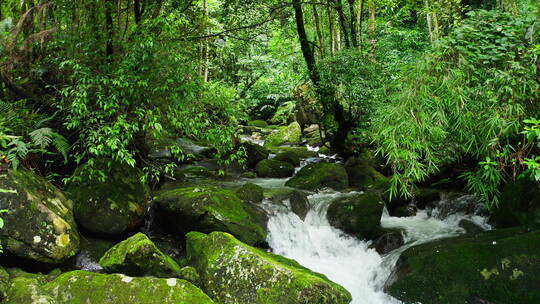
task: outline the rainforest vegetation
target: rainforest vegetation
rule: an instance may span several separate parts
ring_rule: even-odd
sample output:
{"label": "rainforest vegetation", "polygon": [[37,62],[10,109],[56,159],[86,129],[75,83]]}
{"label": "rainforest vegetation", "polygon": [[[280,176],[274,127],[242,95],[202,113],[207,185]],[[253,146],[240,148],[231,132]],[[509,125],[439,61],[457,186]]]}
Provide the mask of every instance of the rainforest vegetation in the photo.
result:
{"label": "rainforest vegetation", "polygon": [[[285,296],[268,292],[268,302],[247,297],[242,289],[230,291],[241,300],[230,300],[209,271],[200,270],[214,249],[202,250],[218,243],[229,250],[245,242],[248,252],[294,270],[294,277],[306,281],[326,280],[290,260],[248,246],[268,249],[265,213],[243,206],[264,200],[256,185],[231,190],[220,183],[228,179],[291,178],[285,186],[309,192],[327,187],[342,191],[350,188],[377,193],[393,217],[407,208],[403,205],[412,201],[418,209],[430,190],[457,192],[475,197],[499,229],[540,223],[540,0],[278,0],[4,0],[0,2],[0,177],[0,245],[7,257],[0,256],[0,303],[28,303],[14,285],[37,285],[45,297],[67,304],[54,283],[72,290],[85,290],[74,281],[118,285],[120,281],[102,274],[76,273],[78,281],[67,272],[45,284],[41,278],[31,284],[13,279],[22,275],[6,268],[21,264],[19,257],[40,264],[62,265],[79,252],[86,235],[117,241],[132,235],[156,209],[161,216],[155,221],[174,226],[184,245],[176,263],[142,233],[131,237],[115,252],[146,246],[159,258],[154,269],[165,269],[152,277],[177,277],[192,282],[195,291],[178,292],[159,303],[296,303],[294,291]],[[330,206],[329,223],[361,239],[374,241],[381,237],[380,220],[383,209],[375,206],[377,229],[355,230],[335,217],[354,217],[354,207],[341,208]],[[140,261],[131,261],[128,267],[109,251],[98,262],[108,272],[147,278]],[[324,294],[325,303],[350,303],[350,294],[339,285],[325,282],[314,294]],[[516,294],[495,299],[493,303],[537,303],[535,295]],[[134,281],[142,286],[153,284],[156,290],[140,297],[169,293],[167,283]],[[218,205],[186,211],[198,196]],[[540,277],[539,256],[524,264]],[[400,296],[393,295],[408,303],[430,298]],[[120,295],[127,290],[114,291],[118,303],[132,303]],[[325,159],[325,167],[310,163],[310,157]],[[466,303],[452,293],[448,303]],[[479,302],[496,294],[479,292]],[[270,196],[265,189],[264,201],[277,198],[275,190]],[[13,281],[11,290],[3,280],[4,273]],[[231,232],[235,240],[213,231]],[[108,303],[96,296],[92,303]],[[99,201],[107,203],[107,210],[100,209]],[[18,222],[27,220],[28,228]]]}

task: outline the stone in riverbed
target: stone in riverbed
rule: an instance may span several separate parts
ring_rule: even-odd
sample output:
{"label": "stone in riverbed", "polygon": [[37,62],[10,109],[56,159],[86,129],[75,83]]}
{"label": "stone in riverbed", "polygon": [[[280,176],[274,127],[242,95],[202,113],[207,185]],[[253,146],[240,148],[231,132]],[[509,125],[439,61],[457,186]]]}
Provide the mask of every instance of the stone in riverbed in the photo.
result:
{"label": "stone in riverbed", "polygon": [[328,208],[327,217],[331,225],[341,230],[360,239],[376,239],[381,233],[380,220],[383,212],[384,204],[381,199],[379,193],[375,192],[368,192],[340,197],[334,200]]}
{"label": "stone in riverbed", "polygon": [[73,181],[68,184],[67,191],[74,202],[74,214],[79,225],[91,232],[110,235],[121,234],[131,230],[143,223],[145,212],[148,206],[149,187],[141,182],[142,173],[139,169],[107,159],[96,159],[92,168],[102,170],[106,176],[106,180],[100,180],[96,177],[88,176],[89,163],[79,166],[73,175]]}
{"label": "stone in riverbed", "polygon": [[508,303],[517,304],[540,303],[540,245],[540,230],[532,230],[525,228],[513,228],[468,235],[433,242],[409,248],[400,257],[394,278],[388,285],[386,289],[390,294],[407,303],[437,304],[442,303],[465,303],[473,297],[495,303]]}
{"label": "stone in riverbed", "polygon": [[291,151],[285,151],[277,154],[273,159],[279,161],[287,162],[294,166],[294,167],[298,167],[300,164],[300,158],[295,152]]}
{"label": "stone in riverbed", "polygon": [[0,216],[4,219],[4,226],[0,231],[0,236],[4,249],[16,255],[40,262],[49,263],[60,263],[76,254],[79,250],[80,238],[75,221],[73,217],[72,202],[58,189],[43,178],[28,170],[20,169],[15,171],[11,170],[5,173],[0,173],[0,210],[8,210]]}
{"label": "stone in riverbed", "polygon": [[278,131],[271,134],[267,137],[264,146],[278,146],[286,144],[299,143],[302,139],[302,135],[300,125],[296,122],[292,122],[289,126],[285,127],[281,127]]}
{"label": "stone in riverbed", "polygon": [[270,153],[266,148],[256,144],[248,142],[243,142],[241,145],[244,149],[246,153],[246,166],[251,169],[254,169],[255,167],[260,161],[268,159]]}
{"label": "stone in riverbed", "polygon": [[220,232],[215,232],[208,235],[191,231],[187,236],[187,251],[189,263],[199,270],[203,284],[202,289],[218,303],[226,304],[246,303],[257,304],[349,304],[352,296],[342,287],[328,280],[324,275],[313,272],[303,267],[295,261],[248,246],[235,239],[232,235]]}
{"label": "stone in riverbed", "polygon": [[199,187],[186,187],[178,188],[158,193],[154,202],[157,209],[180,233],[186,233],[192,231],[199,231],[208,233],[214,231],[223,231],[228,232],[234,235],[244,242],[252,245],[266,240],[266,217],[254,205],[244,202],[232,191],[218,187],[206,186]]}
{"label": "stone in riverbed", "polygon": [[277,178],[283,178],[292,176],[294,173],[294,166],[289,163],[281,161],[271,159],[263,160],[256,165],[256,170],[258,177]]}
{"label": "stone in riverbed", "polygon": [[242,186],[242,187],[237,190],[236,191],[237,196],[241,199],[246,202],[255,204],[258,203],[262,202],[264,198],[264,190],[261,186],[251,183],[247,183],[243,185]]}
{"label": "stone in riverbed", "polygon": [[297,215],[303,220],[304,220],[309,210],[309,201],[306,194],[299,190],[288,188],[278,188],[274,189],[269,189],[265,192],[265,196],[271,203],[285,207]]}
{"label": "stone in riverbed", "polygon": [[98,263],[109,273],[120,273],[132,276],[152,276],[164,278],[179,277],[181,268],[172,258],[162,253],[148,237],[142,233],[138,233],[133,236],[117,244],[106,252]]}
{"label": "stone in riverbed", "polygon": [[325,188],[331,188],[337,190],[345,189],[348,185],[348,177],[346,171],[340,164],[322,162],[318,163],[310,164],[302,168],[296,175],[286,182],[286,186],[296,188],[307,190],[319,190]]}
{"label": "stone in riverbed", "polygon": [[147,277],[131,277],[118,274],[101,274],[82,271],[73,271],[61,275],[48,283],[42,284],[37,279],[21,278],[15,278],[4,304],[25,304],[29,303],[52,304],[97,303],[120,304],[132,303],[145,304],[172,304],[185,303],[210,304],[214,303],[210,298],[194,285],[184,280],[173,278],[166,279]]}

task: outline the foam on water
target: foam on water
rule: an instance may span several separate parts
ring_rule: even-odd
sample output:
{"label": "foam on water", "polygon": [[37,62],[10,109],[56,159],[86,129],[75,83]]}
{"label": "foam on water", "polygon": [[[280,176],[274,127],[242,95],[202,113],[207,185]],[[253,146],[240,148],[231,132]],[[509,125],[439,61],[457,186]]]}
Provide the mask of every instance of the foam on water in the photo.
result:
{"label": "foam on water", "polygon": [[337,197],[357,194],[357,192],[346,193],[330,192],[323,192],[309,196],[311,208],[303,222],[296,214],[286,210],[277,208],[269,203],[265,205],[270,215],[268,226],[269,233],[268,240],[269,244],[275,253],[294,259],[304,266],[313,270],[324,274],[331,280],[345,287],[353,296],[352,304],[396,304],[401,302],[382,292],[384,285],[390,275],[401,252],[413,245],[437,239],[454,236],[465,232],[458,225],[460,220],[466,218],[473,221],[485,228],[489,228],[485,222],[485,218],[462,215],[453,215],[443,220],[432,217],[425,211],[420,211],[416,216],[403,218],[389,216],[387,212],[382,215],[381,226],[389,228],[399,228],[403,230],[406,245],[384,256],[379,255],[374,249],[368,249],[370,243],[349,237],[339,230],[330,226],[326,218],[327,209],[331,201]]}

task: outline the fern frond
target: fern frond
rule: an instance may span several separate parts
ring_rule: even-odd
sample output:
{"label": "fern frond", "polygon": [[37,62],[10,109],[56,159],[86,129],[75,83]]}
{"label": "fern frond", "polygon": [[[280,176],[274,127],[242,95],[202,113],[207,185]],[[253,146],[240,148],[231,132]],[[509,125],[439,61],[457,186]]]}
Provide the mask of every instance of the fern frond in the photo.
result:
{"label": "fern frond", "polygon": [[30,139],[31,137],[32,144],[36,145],[41,148],[44,149],[48,147],[51,144],[52,140],[56,133],[50,128],[41,128],[33,131],[29,133]]}
{"label": "fern frond", "polygon": [[70,149],[70,145],[65,137],[57,133],[53,133],[52,144],[59,153],[61,153],[64,158],[64,161],[67,162],[68,158],[68,153]]}

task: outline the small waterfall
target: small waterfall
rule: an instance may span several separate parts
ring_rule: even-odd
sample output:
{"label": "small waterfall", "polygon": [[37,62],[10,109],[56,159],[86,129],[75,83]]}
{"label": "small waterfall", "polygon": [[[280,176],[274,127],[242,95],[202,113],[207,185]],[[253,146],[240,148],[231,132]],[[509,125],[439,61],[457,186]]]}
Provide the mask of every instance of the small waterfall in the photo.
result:
{"label": "small waterfall", "polygon": [[270,217],[268,224],[269,235],[267,241],[275,253],[294,259],[304,266],[317,272],[323,273],[331,280],[345,287],[353,296],[352,304],[397,304],[401,302],[384,293],[382,289],[391,273],[400,254],[406,249],[414,245],[441,238],[449,237],[464,233],[463,229],[458,226],[459,220],[464,219],[472,220],[486,229],[490,228],[485,222],[485,218],[460,214],[454,214],[445,219],[440,219],[429,216],[427,211],[419,211],[416,216],[401,218],[389,216],[386,211],[381,220],[381,225],[386,228],[398,228],[403,230],[405,245],[384,256],[379,255],[375,250],[369,248],[370,242],[360,241],[345,234],[341,231],[330,226],[326,218],[326,212],[331,201],[340,196],[354,195],[355,192],[346,193],[332,192],[321,192],[309,196],[311,207],[304,221],[290,211],[275,207],[275,205],[265,204],[265,208],[269,211]]}

